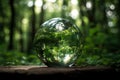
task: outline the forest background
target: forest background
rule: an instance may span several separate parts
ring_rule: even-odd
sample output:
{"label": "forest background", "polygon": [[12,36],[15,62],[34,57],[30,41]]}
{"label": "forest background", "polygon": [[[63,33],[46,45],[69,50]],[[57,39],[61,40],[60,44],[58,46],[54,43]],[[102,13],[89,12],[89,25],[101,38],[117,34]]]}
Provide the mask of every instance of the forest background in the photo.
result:
{"label": "forest background", "polygon": [[0,3],[0,65],[43,65],[43,64],[36,55],[38,54],[33,51],[33,44],[32,44],[34,37],[35,33],[40,26],[43,22],[52,18],[59,17],[66,18],[71,20],[79,27],[81,31],[84,35],[84,46],[83,51],[76,63],[76,65],[81,66],[112,66],[119,67],[120,65],[120,13],[120,9],[119,4],[120,6],[120,0],[1,0]]}

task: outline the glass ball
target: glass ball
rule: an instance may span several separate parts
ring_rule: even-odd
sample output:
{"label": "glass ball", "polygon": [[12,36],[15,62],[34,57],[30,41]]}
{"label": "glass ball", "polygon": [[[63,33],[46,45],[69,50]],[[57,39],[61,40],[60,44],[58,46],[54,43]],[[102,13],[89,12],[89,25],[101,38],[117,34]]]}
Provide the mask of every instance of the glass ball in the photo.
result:
{"label": "glass ball", "polygon": [[82,36],[80,31],[78,27],[69,20],[68,19],[58,18],[53,18],[43,23],[38,29],[38,30],[35,35],[34,42],[36,52],[38,55],[41,61],[45,63],[48,67],[69,67],[73,65],[80,54],[81,52],[81,47],[82,43],[81,45]]}

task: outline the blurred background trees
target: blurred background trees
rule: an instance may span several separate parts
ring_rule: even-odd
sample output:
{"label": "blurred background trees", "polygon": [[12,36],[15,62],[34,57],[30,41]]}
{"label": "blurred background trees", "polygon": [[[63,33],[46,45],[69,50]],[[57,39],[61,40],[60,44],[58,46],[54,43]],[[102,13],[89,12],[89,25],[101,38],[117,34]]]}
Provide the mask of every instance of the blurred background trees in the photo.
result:
{"label": "blurred background trees", "polygon": [[78,61],[77,60],[77,65],[111,65],[118,64],[119,66],[120,60],[120,48],[119,50],[120,44],[120,15],[120,9],[119,4],[120,6],[120,1],[118,0],[66,0],[1,0],[0,3],[0,65],[11,65],[16,64],[14,65],[21,64],[38,64],[40,63],[38,59],[32,50],[33,48],[33,44],[32,44],[34,37],[36,31],[43,22],[49,19],[56,17],[60,17],[67,18],[73,21],[81,30],[83,34],[85,39],[83,52],[82,53]]}

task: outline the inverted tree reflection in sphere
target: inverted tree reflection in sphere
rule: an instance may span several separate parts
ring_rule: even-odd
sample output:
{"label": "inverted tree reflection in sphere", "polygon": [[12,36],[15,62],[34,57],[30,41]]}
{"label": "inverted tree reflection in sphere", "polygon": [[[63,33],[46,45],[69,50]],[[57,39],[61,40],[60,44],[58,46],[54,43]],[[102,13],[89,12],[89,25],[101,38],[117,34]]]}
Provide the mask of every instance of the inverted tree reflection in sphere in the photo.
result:
{"label": "inverted tree reflection in sphere", "polygon": [[37,53],[39,56],[40,60],[44,62],[47,66],[52,67],[69,67],[74,64],[75,61],[81,52],[80,51],[80,47],[81,49],[80,45],[82,45],[81,42],[81,37],[82,37],[79,29],[76,25],[69,21],[69,20],[61,18],[55,18],[51,19],[45,22],[41,25],[36,33],[34,41],[35,49]]}

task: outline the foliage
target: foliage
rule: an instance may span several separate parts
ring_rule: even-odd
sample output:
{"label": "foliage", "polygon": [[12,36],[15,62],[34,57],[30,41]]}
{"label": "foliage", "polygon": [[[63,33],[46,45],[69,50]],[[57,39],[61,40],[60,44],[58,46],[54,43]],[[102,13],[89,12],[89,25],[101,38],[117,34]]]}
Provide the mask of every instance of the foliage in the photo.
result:
{"label": "foliage", "polygon": [[103,32],[100,31],[99,27],[95,27],[95,28],[90,29],[90,32],[89,37],[88,35],[85,39],[85,42],[82,55],[79,58],[76,65],[87,66],[99,66],[97,65],[101,66],[99,65],[104,66],[102,65],[106,66],[109,66],[120,67],[120,56],[119,52],[120,53],[118,41],[119,43],[119,41],[116,35],[117,34],[111,33],[107,33],[107,34]]}
{"label": "foliage", "polygon": [[3,66],[8,65],[41,65],[42,64],[34,53],[34,55],[28,55],[24,53],[19,52],[14,50],[15,51],[9,51],[1,50],[2,49],[4,49],[4,46],[0,46],[0,60],[0,65],[5,65]]}

